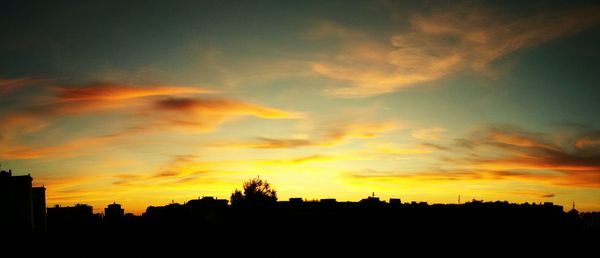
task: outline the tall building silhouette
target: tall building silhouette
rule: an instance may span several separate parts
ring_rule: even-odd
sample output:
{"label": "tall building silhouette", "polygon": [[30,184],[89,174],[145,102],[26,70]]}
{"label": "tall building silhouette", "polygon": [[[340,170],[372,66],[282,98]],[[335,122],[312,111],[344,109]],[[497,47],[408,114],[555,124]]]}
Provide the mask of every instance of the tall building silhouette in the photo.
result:
{"label": "tall building silhouette", "polygon": [[45,187],[32,187],[32,203],[33,219],[33,223],[34,231],[39,232],[45,232],[47,229],[47,219],[46,215],[47,213],[46,206]]}
{"label": "tall building silhouette", "polygon": [[46,228],[45,187],[32,187],[32,182],[33,178],[29,175],[13,176],[11,170],[7,171],[0,171],[0,207],[2,207],[0,214],[0,225],[9,232],[20,233],[44,232]]}

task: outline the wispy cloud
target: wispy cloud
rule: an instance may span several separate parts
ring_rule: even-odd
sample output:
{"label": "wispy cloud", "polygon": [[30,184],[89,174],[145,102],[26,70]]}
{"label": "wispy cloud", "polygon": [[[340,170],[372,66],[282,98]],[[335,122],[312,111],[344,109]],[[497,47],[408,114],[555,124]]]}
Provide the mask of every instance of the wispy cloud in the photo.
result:
{"label": "wispy cloud", "polygon": [[329,155],[318,154],[314,154],[312,155],[302,156],[298,157],[283,159],[276,159],[260,161],[260,164],[271,165],[276,165],[280,166],[285,165],[296,165],[315,162],[324,162],[338,160],[338,157],[331,156]]}
{"label": "wispy cloud", "polygon": [[344,143],[351,139],[365,139],[376,138],[383,134],[394,130],[398,128],[398,123],[390,121],[383,122],[364,122],[337,124],[325,129],[324,132],[317,132],[313,138],[284,138],[258,137],[251,141],[217,143],[214,147],[229,147],[246,148],[269,149],[291,148],[310,147],[326,147],[333,146]]}
{"label": "wispy cloud", "polygon": [[426,140],[438,140],[442,137],[443,133],[447,130],[445,128],[435,127],[433,128],[427,128],[417,129],[412,131],[411,136],[417,139]]}
{"label": "wispy cloud", "polygon": [[[283,138],[275,138],[259,137],[254,141],[246,143],[242,143],[237,146],[264,149],[294,148],[310,146],[317,146],[322,145],[318,142],[305,139]],[[232,145],[236,146],[236,144]]]}
{"label": "wispy cloud", "polygon": [[113,181],[113,185],[124,186],[122,185],[148,187],[154,184],[173,185],[188,181],[194,180],[198,178],[209,178],[215,175],[211,171],[204,169],[198,169],[193,165],[199,163],[195,161],[199,157],[195,155],[172,155],[170,160],[154,171],[143,173],[130,174],[124,173],[118,173],[111,176],[118,180]]}
{"label": "wispy cloud", "polygon": [[22,159],[47,158],[61,158],[88,155],[98,150],[98,147],[106,145],[115,141],[114,137],[94,137],[92,138],[85,138],[77,139],[61,144],[52,146],[24,145],[8,145],[0,151],[0,158],[9,160]]}
{"label": "wispy cloud", "polygon": [[360,171],[354,171],[346,173],[346,176],[359,179],[370,179],[387,181],[392,180],[404,180],[409,179],[423,181],[434,181],[438,180],[442,181],[463,180],[470,180],[481,179],[486,175],[479,172],[467,171],[446,171],[441,169],[437,171],[421,171],[417,172],[395,171],[368,170]]}
{"label": "wispy cloud", "polygon": [[367,32],[357,31],[329,22],[319,22],[312,35],[317,38],[329,37],[337,39],[340,45],[340,51],[330,59],[313,62],[312,68],[317,73],[330,78],[348,82],[351,86],[331,89],[327,92],[332,95],[342,97],[366,97],[396,91],[440,78],[459,70],[468,69],[476,71],[486,71],[490,63],[500,57],[524,48],[530,47],[598,25],[600,18],[598,6],[560,10],[540,10],[527,16],[517,16],[513,14],[502,13],[479,6],[471,5],[457,5],[450,8],[437,8],[428,13],[414,14],[409,17],[410,30],[392,36],[387,41],[379,41]]}
{"label": "wispy cloud", "polygon": [[21,77],[17,78],[0,78],[0,96],[4,94],[6,94],[18,88],[38,83],[45,80],[39,78],[31,77]]}
{"label": "wispy cloud", "polygon": [[[599,140],[597,131],[581,132],[568,136],[556,137],[558,135],[533,132],[509,125],[494,125],[484,127],[474,131],[467,137],[456,139],[454,143],[449,146],[433,147],[439,150],[446,151],[446,155],[443,159],[443,167],[429,169],[425,171],[362,171],[349,173],[350,177],[383,180],[411,180],[428,181],[435,180],[439,181],[468,180],[508,180],[527,181],[540,184],[550,184],[575,187],[585,187],[600,188],[600,149],[596,146],[576,146],[583,139]],[[555,139],[568,139],[565,141],[559,141]]]}
{"label": "wispy cloud", "polygon": [[600,149],[600,131],[593,131],[583,135],[575,141],[575,147],[579,148],[580,149]]}
{"label": "wispy cloud", "polygon": [[371,142],[366,145],[371,152],[375,154],[398,155],[410,155],[427,154],[432,152],[431,148],[427,146],[423,145],[411,146],[401,146],[388,142]]}
{"label": "wispy cloud", "polygon": [[[476,168],[498,171],[505,171],[507,176],[529,178],[535,177],[535,171],[552,171],[557,172],[543,178],[558,184],[595,187],[600,187],[600,149],[593,145],[576,145],[581,139],[592,140],[598,140],[592,136],[598,136],[597,131],[578,133],[570,137],[555,137],[545,134],[532,132],[511,126],[491,126],[475,131],[471,136],[458,140],[457,144],[470,156],[462,160],[457,160],[453,162]],[[558,142],[551,140],[555,138],[566,138],[565,142]]]}

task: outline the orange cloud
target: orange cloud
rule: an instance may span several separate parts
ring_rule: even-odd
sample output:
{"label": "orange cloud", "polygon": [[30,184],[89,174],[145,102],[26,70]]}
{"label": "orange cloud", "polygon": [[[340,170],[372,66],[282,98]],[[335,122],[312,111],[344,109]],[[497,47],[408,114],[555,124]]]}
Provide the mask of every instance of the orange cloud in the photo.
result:
{"label": "orange cloud", "polygon": [[467,68],[477,71],[485,71],[489,63],[517,50],[533,46],[598,25],[600,23],[599,6],[565,10],[543,10],[525,17],[517,17],[501,14],[484,8],[471,5],[459,5],[448,9],[437,9],[426,15],[413,15],[409,20],[411,30],[390,37],[388,42],[375,40],[373,36],[365,32],[356,31],[330,23],[319,23],[313,34],[315,38],[332,37],[338,40],[341,46],[339,52],[329,60],[322,60],[313,63],[312,68],[314,72],[329,78],[351,82],[351,86],[328,90],[329,94],[341,97],[365,97],[392,92],[424,82],[435,80],[458,70]]}
{"label": "orange cloud", "polygon": [[155,105],[156,110],[163,111],[189,112],[206,113],[206,112],[230,115],[252,115],[264,118],[298,118],[302,115],[271,108],[234,100],[220,99],[180,98],[170,98],[157,101]]}
{"label": "orange cloud", "polygon": [[135,86],[120,84],[98,83],[89,85],[77,86],[58,87],[53,89],[55,96],[48,103],[30,108],[32,112],[42,112],[57,115],[82,114],[110,110],[126,108],[130,111],[133,107],[146,105],[148,97],[169,96],[174,96],[194,94],[200,94],[215,93],[211,90],[197,87],[181,87],[154,85]]}
{"label": "orange cloud", "polygon": [[82,86],[60,87],[56,89],[58,102],[85,101],[111,101],[124,100],[136,98],[155,96],[167,96],[185,94],[199,94],[214,93],[213,90],[195,87],[184,87],[162,86],[134,86],[118,84],[99,83],[90,85]]}
{"label": "orange cloud", "polygon": [[[125,108],[127,110],[146,105],[148,97],[167,96],[176,96],[188,94],[213,93],[213,91],[206,89],[194,87],[148,86],[132,86],[128,85],[99,83],[99,84],[50,88],[52,95],[40,97],[36,103],[4,116],[18,117],[35,117],[47,119],[59,116],[81,114],[86,114]],[[48,93],[43,91],[42,94]]]}
{"label": "orange cloud", "polygon": [[263,106],[230,99],[214,99],[192,98],[167,98],[157,100],[146,114],[150,119],[149,123],[153,123],[155,127],[164,128],[180,129],[191,132],[207,132],[211,131],[224,122],[243,116],[252,116],[269,119],[298,119],[303,117],[301,113],[290,112]]}

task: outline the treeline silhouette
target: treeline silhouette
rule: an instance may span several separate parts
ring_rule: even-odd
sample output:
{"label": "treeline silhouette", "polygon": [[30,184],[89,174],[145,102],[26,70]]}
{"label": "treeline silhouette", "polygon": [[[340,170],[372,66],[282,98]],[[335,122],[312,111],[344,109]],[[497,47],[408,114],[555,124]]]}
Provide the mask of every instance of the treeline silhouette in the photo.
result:
{"label": "treeline silhouette", "polygon": [[567,212],[563,212],[563,207],[549,203],[537,204],[533,203],[517,204],[499,201],[489,202],[474,200],[461,204],[429,204],[422,202],[402,203],[399,198],[383,201],[373,195],[358,202],[338,202],[334,199],[322,199],[318,201],[307,201],[300,198],[292,198],[287,201],[277,201],[276,191],[264,180],[257,178],[244,182],[243,190],[235,190],[229,200],[206,197],[188,201],[183,204],[173,203],[157,207],[149,206],[141,216],[126,214],[119,204],[113,203],[104,210],[104,214],[94,214],[91,206],[51,207],[47,209],[47,231],[33,234],[31,240],[46,249],[67,244],[91,250],[101,247],[137,254],[152,254],[165,253],[170,256],[199,251],[217,253],[221,256],[279,256],[247,252],[265,248],[267,253],[285,249],[285,257],[310,257],[328,254],[339,255],[355,255],[359,253],[386,253],[402,247],[431,246],[442,248],[453,248],[457,246],[474,245],[483,248],[499,248],[504,251],[528,247],[535,243],[544,243],[543,247],[570,246],[591,247],[600,237],[600,213],[579,213],[574,208]]}

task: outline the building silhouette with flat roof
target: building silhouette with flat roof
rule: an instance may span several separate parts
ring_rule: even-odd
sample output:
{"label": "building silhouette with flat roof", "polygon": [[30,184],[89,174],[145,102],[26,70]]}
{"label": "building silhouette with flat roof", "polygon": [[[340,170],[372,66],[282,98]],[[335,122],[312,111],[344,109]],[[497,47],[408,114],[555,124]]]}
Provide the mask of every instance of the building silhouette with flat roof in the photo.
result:
{"label": "building silhouette with flat roof", "polygon": [[10,232],[17,233],[45,232],[46,228],[46,216],[45,187],[32,187],[33,178],[29,175],[13,176],[11,170],[7,171],[0,171],[0,226]]}
{"label": "building silhouette with flat roof", "polygon": [[83,232],[91,230],[96,223],[101,219],[100,214],[94,215],[92,206],[85,204],[77,204],[74,206],[61,206],[57,205],[47,208],[48,226],[48,231],[51,232]]}
{"label": "building silhouette with flat roof", "polygon": [[124,209],[120,207],[122,206],[120,204],[116,204],[116,202],[113,202],[113,204],[109,204],[104,210],[104,218],[108,220],[115,220],[120,219],[124,217]]}
{"label": "building silhouette with flat roof", "polygon": [[43,185],[42,187],[32,187],[32,203],[33,219],[34,231],[39,232],[47,232],[47,217],[46,202],[46,198],[45,193],[46,189]]}

